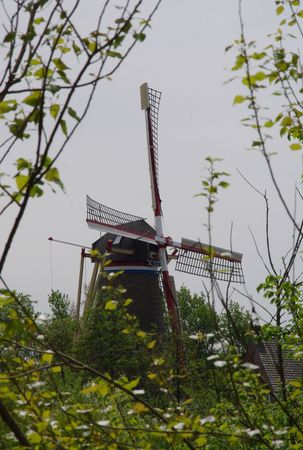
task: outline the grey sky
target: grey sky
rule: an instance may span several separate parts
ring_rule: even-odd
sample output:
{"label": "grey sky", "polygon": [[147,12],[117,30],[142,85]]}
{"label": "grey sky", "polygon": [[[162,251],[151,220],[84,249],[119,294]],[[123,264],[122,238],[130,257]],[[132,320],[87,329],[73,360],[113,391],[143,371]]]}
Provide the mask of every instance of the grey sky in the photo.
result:
{"label": "grey sky", "polygon": [[[237,82],[223,86],[224,81],[232,76],[227,69],[233,63],[233,55],[224,53],[224,48],[240,35],[236,0],[205,1],[201,0],[164,0],[145,42],[137,47],[111,81],[106,81],[101,84],[88,116],[69,145],[58,164],[66,189],[66,195],[49,193],[41,199],[32,201],[16,238],[4,273],[10,285],[18,290],[32,295],[39,303],[39,308],[45,311],[47,296],[51,289],[50,276],[49,236],[82,244],[89,244],[98,238],[98,233],[88,229],[85,222],[85,194],[111,207],[148,218],[153,224],[149,184],[144,115],[140,109],[139,86],[146,80],[151,87],[163,91],[159,121],[160,184],[166,234],[178,239],[185,237],[207,241],[207,235],[203,223],[207,220],[202,200],[193,196],[199,192],[205,157],[209,155],[225,159],[218,167],[230,173],[231,188],[221,193],[214,217],[213,244],[229,248],[231,222],[233,222],[233,249],[244,254],[243,263],[248,290],[253,293],[257,284],[262,281],[266,273],[256,253],[248,227],[252,228],[261,250],[265,255],[265,209],[262,201],[237,173],[237,167],[260,190],[268,189],[271,203],[272,246],[276,262],[291,246],[291,226],[281,209],[272,190],[264,162],[259,154],[245,150],[250,144],[252,133],[241,126],[240,119],[245,116],[245,107],[232,107],[233,96],[242,92],[241,82]],[[73,301],[76,296],[80,250],[55,243],[52,247],[53,277],[53,288],[69,294]],[[245,11],[247,29],[250,38],[263,40],[264,36],[274,29],[274,1],[255,0],[246,4]],[[277,142],[279,155],[274,163],[288,200],[293,203],[293,186],[301,171],[301,155],[289,152],[287,144]],[[191,289],[198,292],[203,288],[198,278],[176,274],[177,287],[183,282]],[[86,261],[86,280],[88,281],[92,266]]]}

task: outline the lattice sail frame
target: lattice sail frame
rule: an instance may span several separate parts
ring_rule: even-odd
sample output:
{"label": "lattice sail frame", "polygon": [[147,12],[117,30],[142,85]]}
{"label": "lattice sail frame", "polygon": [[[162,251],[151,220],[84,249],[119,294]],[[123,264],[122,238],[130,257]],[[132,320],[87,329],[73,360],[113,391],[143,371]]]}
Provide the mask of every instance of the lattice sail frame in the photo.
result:
{"label": "lattice sail frame", "polygon": [[159,170],[158,147],[158,121],[160,104],[161,92],[150,88],[147,83],[143,83],[140,87],[141,103],[141,108],[145,113],[146,125],[147,141],[148,149],[149,167],[151,183],[152,205],[154,212],[156,216],[162,215],[161,206],[161,200],[159,186]]}
{"label": "lattice sail frame", "polygon": [[150,114],[151,123],[152,139],[154,149],[155,165],[155,172],[157,181],[157,185],[159,185],[159,175],[158,152],[158,123],[159,111],[161,96],[161,92],[148,87],[149,102]]}
{"label": "lattice sail frame", "polygon": [[242,267],[242,254],[217,247],[204,244],[198,241],[194,241],[184,238],[183,238],[177,254],[176,270],[182,272],[203,277],[212,278],[222,281],[237,283],[244,283],[244,277]]}
{"label": "lattice sail frame", "polygon": [[237,261],[215,256],[213,257],[207,256],[197,252],[188,250],[180,249],[178,253],[175,270],[186,273],[202,277],[211,278],[222,281],[237,283],[244,283],[244,279],[241,261]]}
{"label": "lattice sail frame", "polygon": [[151,243],[156,244],[155,237],[155,232],[153,228],[148,225],[142,217],[119,211],[101,204],[95,201],[88,196],[87,197],[87,218],[86,220],[89,227],[95,229],[102,231],[109,232],[131,238],[138,239]]}

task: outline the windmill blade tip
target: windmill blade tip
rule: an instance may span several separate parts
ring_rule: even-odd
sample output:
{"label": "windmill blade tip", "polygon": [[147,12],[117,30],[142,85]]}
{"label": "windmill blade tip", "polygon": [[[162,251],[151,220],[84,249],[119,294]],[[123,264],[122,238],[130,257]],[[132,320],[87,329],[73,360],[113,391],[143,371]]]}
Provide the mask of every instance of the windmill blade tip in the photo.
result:
{"label": "windmill blade tip", "polygon": [[149,94],[148,83],[146,82],[140,86],[140,87],[141,109],[144,110],[148,109],[150,105]]}

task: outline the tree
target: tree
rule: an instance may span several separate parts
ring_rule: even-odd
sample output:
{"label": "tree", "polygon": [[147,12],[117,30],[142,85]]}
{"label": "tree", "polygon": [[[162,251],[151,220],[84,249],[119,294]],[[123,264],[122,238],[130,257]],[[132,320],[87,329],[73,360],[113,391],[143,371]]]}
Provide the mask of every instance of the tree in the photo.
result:
{"label": "tree", "polygon": [[12,299],[7,299],[1,303],[1,307],[0,314],[1,321],[9,321],[11,316],[13,318],[16,317],[23,317],[27,314],[33,317],[37,317],[38,313],[35,311],[33,303],[29,295],[24,294],[15,292],[14,294],[18,300],[18,304]]}
{"label": "tree", "polygon": [[[280,22],[277,31],[269,35],[266,47],[260,49],[255,41],[246,41],[242,1],[239,0],[239,12],[241,35],[227,50],[236,49],[236,58],[232,70],[237,73],[241,73],[242,88],[245,92],[235,96],[234,104],[246,104],[249,115],[243,119],[243,124],[250,127],[256,132],[250,147],[259,150],[268,169],[269,178],[275,189],[282,206],[294,229],[292,250],[285,256],[281,257],[281,266],[274,264],[270,242],[270,234],[269,222],[270,212],[268,195],[254,188],[266,204],[266,228],[267,256],[262,255],[262,260],[268,273],[265,281],[257,289],[274,308],[270,321],[264,327],[258,327],[258,333],[255,340],[265,341],[272,340],[277,344],[278,361],[277,368],[280,389],[273,393],[274,402],[265,414],[262,410],[265,406],[266,388],[257,393],[257,386],[261,386],[256,376],[254,381],[244,382],[243,375],[238,371],[230,379],[235,383],[243,382],[238,386],[234,383],[235,403],[235,422],[244,419],[250,428],[249,422],[254,425],[260,448],[272,445],[273,448],[300,448],[302,444],[302,425],[300,411],[302,406],[301,379],[289,380],[285,370],[285,358],[301,359],[302,337],[302,292],[300,276],[296,278],[294,268],[302,241],[302,219],[293,213],[279,182],[279,178],[274,169],[274,157],[275,139],[283,140],[291,151],[301,151],[303,138],[302,119],[302,70],[301,57],[297,43],[293,45],[294,40],[301,41],[303,36],[302,29],[302,2],[298,0],[275,0],[275,12]],[[245,385],[254,397],[254,406],[249,405],[248,398],[243,391]],[[264,420],[271,431],[271,435],[264,431]],[[232,364],[230,355],[221,366]],[[261,427],[260,417],[263,423],[263,431]],[[277,429],[281,430],[276,434]]]}
{"label": "tree", "polygon": [[118,274],[114,275],[103,274],[107,277],[109,284],[103,287],[98,296],[95,306],[86,313],[83,318],[75,349],[75,353],[77,358],[102,372],[108,373],[113,377],[117,378],[122,375],[133,376],[140,376],[144,378],[148,365],[148,357],[146,353],[145,342],[148,334],[140,330],[138,319],[129,312],[128,308],[131,304],[132,300],[126,297],[126,290],[120,285],[113,285],[114,279],[119,278]]}
{"label": "tree", "polygon": [[79,329],[79,324],[75,317],[71,302],[67,295],[57,290],[55,292],[53,289],[48,297],[48,301],[51,311],[51,316],[44,321],[43,325],[43,329],[50,343],[58,350],[65,351],[69,354],[74,354],[74,344],[77,333]]}
{"label": "tree", "polygon": [[[3,269],[14,238],[30,201],[34,198],[42,196],[46,186],[64,188],[57,165],[60,156],[86,115],[99,83],[113,75],[137,43],[143,41],[151,19],[162,0],[149,3],[146,17],[142,17],[139,9],[143,4],[143,0],[121,2],[119,6],[110,0],[86,9],[86,16],[91,11],[92,28],[84,29],[81,24],[81,1],[74,2],[50,0],[3,0],[1,4],[1,15],[3,22],[1,30],[1,58],[3,62],[0,83],[1,154],[0,196],[2,201],[0,216],[4,218],[12,208],[16,213],[8,230],[4,247],[0,257],[0,278],[4,286],[1,302],[6,304],[13,301],[24,314],[19,325],[14,315],[9,323],[2,322],[4,335],[10,328],[10,334],[18,333],[23,326],[34,332],[36,337],[43,334],[35,319],[15,294],[8,287],[3,277]],[[0,402],[0,415],[21,445],[29,445],[27,439],[2,401]]]}
{"label": "tree", "polygon": [[70,316],[72,311],[71,308],[71,303],[67,295],[66,294],[62,294],[61,292],[57,290],[57,291],[52,290],[51,293],[48,298],[48,302],[51,310],[53,320],[63,319],[68,317]]}

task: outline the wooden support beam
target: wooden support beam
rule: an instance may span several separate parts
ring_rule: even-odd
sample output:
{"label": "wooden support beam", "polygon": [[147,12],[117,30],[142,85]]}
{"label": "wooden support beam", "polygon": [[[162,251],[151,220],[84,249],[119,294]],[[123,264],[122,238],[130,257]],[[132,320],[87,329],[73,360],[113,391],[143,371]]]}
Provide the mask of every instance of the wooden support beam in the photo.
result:
{"label": "wooden support beam", "polygon": [[78,287],[77,297],[76,310],[76,315],[75,313],[76,320],[79,320],[80,316],[81,298],[82,287],[83,275],[84,262],[85,254],[85,250],[83,247],[81,251],[80,264],[79,276]]}
{"label": "wooden support beam", "polygon": [[94,263],[94,266],[91,278],[87,295],[84,307],[83,315],[87,314],[90,309],[91,306],[93,301],[93,295],[95,287],[96,279],[97,277],[100,264],[98,261]]}

